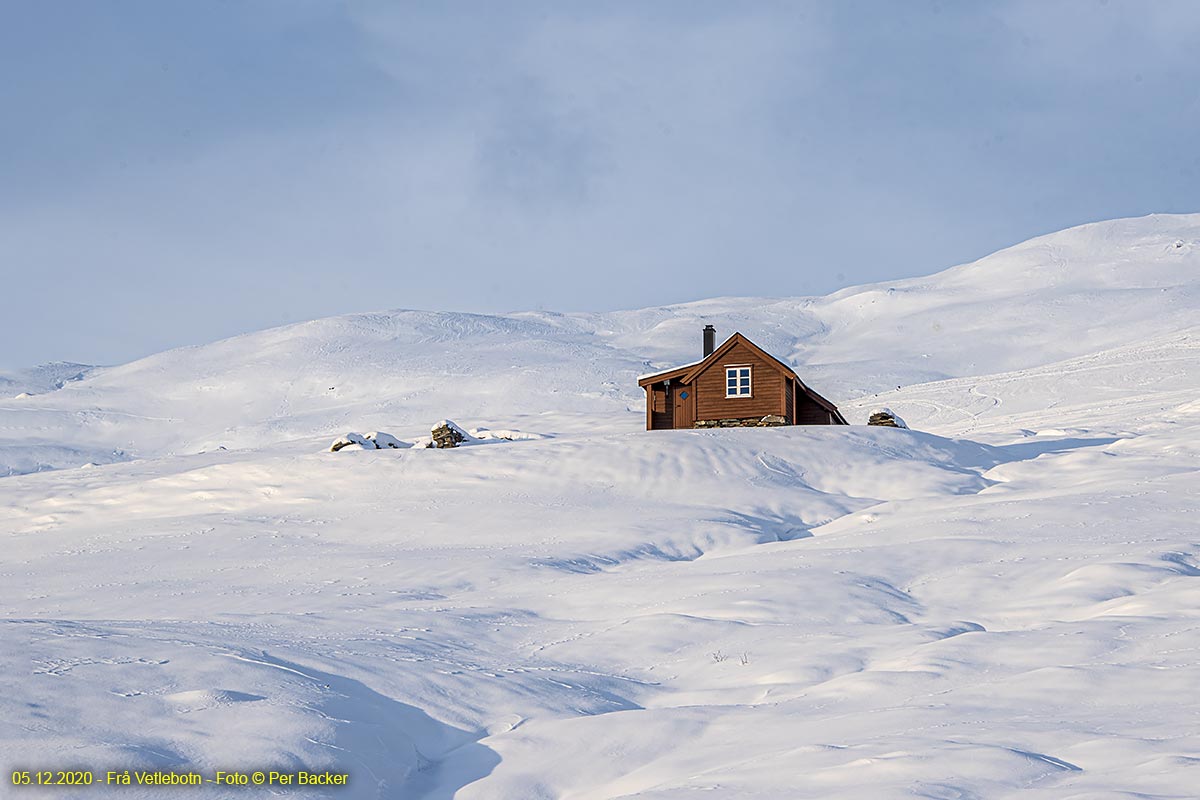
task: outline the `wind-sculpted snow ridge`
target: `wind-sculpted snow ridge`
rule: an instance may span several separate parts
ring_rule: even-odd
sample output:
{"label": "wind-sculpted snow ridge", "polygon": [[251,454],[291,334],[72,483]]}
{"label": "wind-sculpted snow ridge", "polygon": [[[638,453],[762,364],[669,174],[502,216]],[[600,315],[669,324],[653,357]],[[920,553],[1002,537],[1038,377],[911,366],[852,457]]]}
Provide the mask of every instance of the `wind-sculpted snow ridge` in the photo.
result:
{"label": "wind-sculpted snow ridge", "polygon": [[386,450],[347,460],[308,440],[285,451],[218,452],[7,479],[0,528],[7,531],[0,631],[0,745],[5,769],[56,754],[107,767],[343,769],[353,782],[336,797],[684,797],[705,789],[727,797],[1006,796],[1084,797],[1104,791],[1165,798],[1187,792],[1192,730],[1200,547],[1183,521],[1195,512],[1196,430],[1163,427],[1121,437],[1080,434],[1046,446],[988,446],[891,428],[805,428],[579,436],[458,450]]}
{"label": "wind-sculpted snow ridge", "polygon": [[[6,761],[17,764],[69,749],[74,760],[126,768],[297,766],[350,769],[356,777],[351,797],[392,797],[403,786],[455,787],[493,771],[500,757],[479,740],[510,731],[527,719],[557,720],[674,703],[679,690],[647,664],[595,666],[593,657],[559,651],[576,638],[612,637],[614,625],[632,632],[634,647],[684,647],[693,633],[729,625],[686,609],[690,592],[665,604],[642,590],[595,605],[593,582],[670,579],[679,564],[812,536],[810,529],[888,499],[977,493],[991,484],[980,471],[1007,458],[1002,450],[922,434],[841,429],[696,433],[674,442],[661,435],[620,435],[446,451],[390,450],[350,461],[300,445],[292,455],[218,453],[11,479],[0,524],[8,533],[8,563],[24,565],[5,582],[0,669],[9,684],[0,703]],[[898,619],[895,590],[833,577],[851,588],[850,615],[877,623]],[[751,620],[773,612],[748,606],[732,614]]]}

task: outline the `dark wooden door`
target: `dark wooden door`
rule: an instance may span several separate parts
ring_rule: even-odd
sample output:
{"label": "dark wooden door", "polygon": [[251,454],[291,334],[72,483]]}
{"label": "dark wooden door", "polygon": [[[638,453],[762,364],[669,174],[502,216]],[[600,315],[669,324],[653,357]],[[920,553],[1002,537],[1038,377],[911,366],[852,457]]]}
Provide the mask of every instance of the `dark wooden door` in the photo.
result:
{"label": "dark wooden door", "polygon": [[671,385],[671,399],[674,410],[674,428],[679,429],[689,429],[693,427],[695,420],[695,400],[693,396],[693,388],[689,385]]}

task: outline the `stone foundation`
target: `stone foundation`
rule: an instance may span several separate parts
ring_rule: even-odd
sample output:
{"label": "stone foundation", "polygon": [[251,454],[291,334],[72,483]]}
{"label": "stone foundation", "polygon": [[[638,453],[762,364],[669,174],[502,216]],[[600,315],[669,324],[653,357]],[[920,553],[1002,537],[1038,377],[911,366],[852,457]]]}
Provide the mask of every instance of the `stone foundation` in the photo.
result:
{"label": "stone foundation", "polygon": [[787,425],[788,423],[785,417],[777,415],[769,415],[761,418],[733,418],[710,420],[701,420],[694,423],[694,428],[701,429],[743,427],[774,427]]}

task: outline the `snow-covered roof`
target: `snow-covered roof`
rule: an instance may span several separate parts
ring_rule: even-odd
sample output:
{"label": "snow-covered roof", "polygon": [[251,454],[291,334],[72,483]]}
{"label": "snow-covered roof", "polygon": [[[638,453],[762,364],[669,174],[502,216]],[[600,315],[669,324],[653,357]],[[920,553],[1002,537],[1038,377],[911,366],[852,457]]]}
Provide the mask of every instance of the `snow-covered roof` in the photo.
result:
{"label": "snow-covered roof", "polygon": [[637,376],[636,380],[639,381],[652,377],[681,369],[697,366],[705,360],[704,358],[698,360],[666,369],[659,370]]}

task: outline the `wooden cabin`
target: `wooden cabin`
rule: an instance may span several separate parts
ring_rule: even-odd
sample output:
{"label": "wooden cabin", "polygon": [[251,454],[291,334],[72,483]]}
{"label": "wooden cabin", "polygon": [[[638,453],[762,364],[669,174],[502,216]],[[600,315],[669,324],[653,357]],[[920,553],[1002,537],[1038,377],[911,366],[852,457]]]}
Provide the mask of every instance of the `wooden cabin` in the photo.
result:
{"label": "wooden cabin", "polygon": [[638,383],[646,392],[646,430],[789,425],[847,425],[836,406],[804,384],[791,367],[767,353],[741,334],[736,333],[719,347],[715,347],[715,329],[710,324],[704,328],[704,358],[698,362],[640,377]]}

